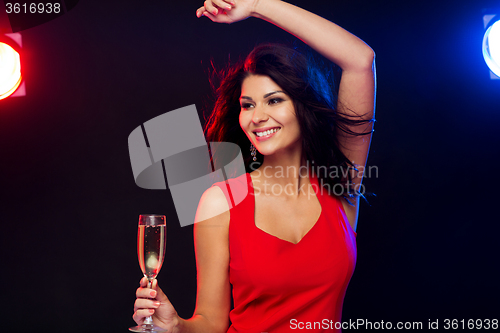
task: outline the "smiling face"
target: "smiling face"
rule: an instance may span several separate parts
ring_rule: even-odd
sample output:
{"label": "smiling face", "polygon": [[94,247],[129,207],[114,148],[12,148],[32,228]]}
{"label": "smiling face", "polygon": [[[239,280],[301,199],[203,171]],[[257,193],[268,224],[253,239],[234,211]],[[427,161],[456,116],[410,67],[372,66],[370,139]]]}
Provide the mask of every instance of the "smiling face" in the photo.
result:
{"label": "smiling face", "polygon": [[243,80],[241,91],[240,101],[241,109],[239,119],[240,125],[247,136],[261,154],[266,155],[271,155],[285,152],[292,153],[301,150],[301,137],[299,124],[296,116],[293,102],[289,96],[268,76],[258,75],[251,75]]}

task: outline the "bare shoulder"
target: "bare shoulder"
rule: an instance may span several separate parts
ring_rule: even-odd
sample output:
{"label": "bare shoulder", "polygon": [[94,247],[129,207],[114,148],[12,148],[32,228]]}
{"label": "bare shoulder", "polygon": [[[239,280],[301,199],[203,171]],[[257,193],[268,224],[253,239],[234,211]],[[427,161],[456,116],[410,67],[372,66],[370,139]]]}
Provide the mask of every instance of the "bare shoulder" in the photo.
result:
{"label": "bare shoulder", "polygon": [[205,191],[200,200],[194,226],[194,233],[195,249],[197,260],[197,265],[200,266],[213,268],[212,264],[217,263],[216,266],[220,267],[220,265],[224,266],[229,257],[229,247],[228,242],[230,213],[226,199],[224,194],[219,187],[215,186]]}
{"label": "bare shoulder", "polygon": [[213,186],[206,190],[203,194],[200,200],[196,214],[195,221],[197,223],[204,221],[212,220],[211,222],[223,223],[224,219],[211,219],[225,213],[229,211],[229,206],[226,198],[224,194],[221,189],[217,186]]}
{"label": "bare shoulder", "polygon": [[[224,194],[220,188],[216,186],[214,186],[205,191],[200,200],[195,220],[194,228],[195,242],[195,247],[199,248],[201,244],[203,248],[212,248],[209,252],[213,250],[213,247],[220,248],[222,244],[227,243],[228,232],[229,228],[230,213],[228,204]],[[224,250],[224,245],[223,247],[219,250]]]}

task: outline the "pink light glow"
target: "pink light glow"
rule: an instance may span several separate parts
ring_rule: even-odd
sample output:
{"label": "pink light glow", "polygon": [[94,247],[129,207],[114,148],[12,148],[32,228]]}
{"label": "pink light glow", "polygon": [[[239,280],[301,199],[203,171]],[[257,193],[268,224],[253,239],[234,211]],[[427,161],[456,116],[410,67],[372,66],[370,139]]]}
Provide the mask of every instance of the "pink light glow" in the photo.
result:
{"label": "pink light glow", "polygon": [[19,53],[15,51],[12,47],[4,43],[0,43],[0,100],[6,98],[15,92],[19,86],[22,80],[21,71],[21,66]]}

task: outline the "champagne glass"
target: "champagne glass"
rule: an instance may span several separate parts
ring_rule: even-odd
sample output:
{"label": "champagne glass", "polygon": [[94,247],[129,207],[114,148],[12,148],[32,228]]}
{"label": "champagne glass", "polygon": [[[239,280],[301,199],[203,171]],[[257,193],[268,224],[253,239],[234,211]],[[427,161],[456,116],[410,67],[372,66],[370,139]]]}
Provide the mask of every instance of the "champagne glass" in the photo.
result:
{"label": "champagne glass", "polygon": [[[166,217],[163,215],[144,214],[139,216],[138,235],[137,244],[139,264],[144,275],[148,280],[148,288],[151,288],[151,282],[157,275],[161,268],[164,259],[166,244]],[[129,328],[130,331],[135,332],[166,332],[167,330],[154,325],[153,323],[152,316],[148,316],[142,325]]]}

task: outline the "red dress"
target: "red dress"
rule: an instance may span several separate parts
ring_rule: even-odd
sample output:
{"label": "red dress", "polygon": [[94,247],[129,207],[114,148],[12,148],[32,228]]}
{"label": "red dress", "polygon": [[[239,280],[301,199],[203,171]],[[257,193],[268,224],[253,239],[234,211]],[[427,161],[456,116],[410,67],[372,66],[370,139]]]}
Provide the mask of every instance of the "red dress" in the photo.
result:
{"label": "red dress", "polygon": [[310,332],[339,332],[341,317],[343,301],[347,287],[354,270],[357,255],[355,233],[347,220],[340,199],[318,189],[318,181],[315,176],[310,179],[322,208],[321,215],[310,231],[296,244],[278,238],[256,227],[254,217],[255,201],[251,177],[248,173],[239,177],[215,184],[221,188],[226,196],[230,207],[229,243],[230,255],[229,277],[233,288],[234,309],[230,313],[231,326],[227,333],[242,332],[256,333],[267,332],[272,333],[305,331]]}

